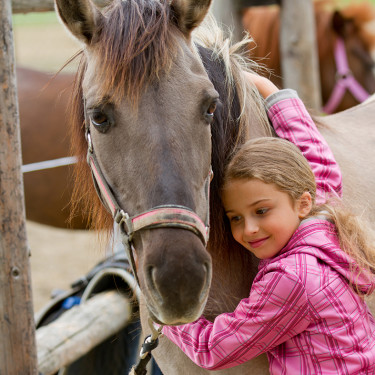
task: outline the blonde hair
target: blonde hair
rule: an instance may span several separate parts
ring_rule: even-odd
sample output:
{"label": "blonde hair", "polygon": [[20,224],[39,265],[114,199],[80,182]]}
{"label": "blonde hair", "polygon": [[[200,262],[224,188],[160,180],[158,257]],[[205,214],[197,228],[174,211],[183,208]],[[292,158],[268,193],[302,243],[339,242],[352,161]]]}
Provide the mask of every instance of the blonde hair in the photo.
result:
{"label": "blonde hair", "polygon": [[[280,191],[287,193],[293,203],[301,197],[304,192],[309,192],[312,198],[312,208],[308,217],[322,214],[335,224],[341,248],[357,263],[358,267],[352,268],[358,278],[363,273],[368,276],[375,271],[375,247],[374,234],[361,218],[356,216],[339,201],[332,199],[327,204],[316,205],[316,186],[315,177],[308,162],[299,149],[293,143],[279,138],[265,137],[251,140],[242,145],[232,158],[225,171],[223,190],[231,182],[238,180],[258,179],[268,184],[275,184]],[[355,291],[360,294],[360,290]]]}

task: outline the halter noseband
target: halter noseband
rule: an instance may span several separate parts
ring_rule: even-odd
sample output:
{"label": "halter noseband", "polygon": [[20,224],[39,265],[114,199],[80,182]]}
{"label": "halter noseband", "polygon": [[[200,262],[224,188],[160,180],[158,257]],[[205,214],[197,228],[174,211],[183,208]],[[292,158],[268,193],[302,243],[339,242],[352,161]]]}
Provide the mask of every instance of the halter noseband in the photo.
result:
{"label": "halter noseband", "polygon": [[370,95],[361,85],[354,77],[349,67],[344,42],[342,38],[338,37],[336,40],[334,53],[337,70],[336,77],[336,83],[330,97],[327,102],[323,109],[324,113],[331,114],[337,108],[341,101],[347,89],[355,98],[360,103],[366,100]]}
{"label": "halter noseband", "polygon": [[154,207],[149,210],[137,215],[131,216],[122,209],[115,198],[108,184],[105,179],[95,155],[91,138],[88,120],[86,114],[86,103],[84,103],[85,123],[85,133],[88,144],[87,161],[91,170],[95,188],[99,197],[103,204],[111,214],[115,221],[119,224],[122,240],[135,277],[139,286],[139,281],[136,270],[136,266],[133,253],[134,249],[133,242],[133,237],[134,233],[143,229],[167,228],[176,228],[185,229],[191,231],[199,237],[206,247],[209,236],[209,194],[210,184],[213,174],[211,167],[205,185],[205,190],[207,202],[207,209],[206,220],[205,224],[197,214],[187,207],[179,205],[162,205]]}

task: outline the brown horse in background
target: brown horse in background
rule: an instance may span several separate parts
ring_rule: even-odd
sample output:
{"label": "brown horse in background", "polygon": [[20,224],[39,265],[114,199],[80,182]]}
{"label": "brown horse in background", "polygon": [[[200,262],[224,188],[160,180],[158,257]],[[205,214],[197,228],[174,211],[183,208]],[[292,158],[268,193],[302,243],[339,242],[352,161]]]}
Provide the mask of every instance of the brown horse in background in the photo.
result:
{"label": "brown horse in background", "polygon": [[[373,94],[375,90],[375,80],[374,71],[375,63],[371,55],[375,48],[375,31],[371,34],[368,23],[375,20],[375,10],[370,3],[365,2],[350,4],[340,10],[336,10],[335,1],[314,1],[315,11],[317,44],[320,69],[320,76],[322,100],[323,104],[327,103],[339,78],[334,53],[336,46],[336,41],[340,38],[344,42],[348,65],[354,77],[367,94]],[[255,42],[249,46],[251,58],[272,71],[262,73],[268,76],[279,87],[283,87],[280,63],[279,38],[280,18],[279,20],[280,6],[260,6],[245,9],[243,15],[243,25]],[[339,112],[358,104],[358,100],[347,90],[337,106],[333,105],[331,111],[326,113]]]}
{"label": "brown horse in background", "polygon": [[[23,165],[26,165],[68,157],[70,152],[70,139],[67,124],[67,114],[69,97],[74,79],[74,75],[61,73],[54,77],[50,74],[26,68],[17,68],[17,74],[21,137]],[[83,229],[87,227],[87,217],[82,209],[77,211],[77,215],[69,224],[70,204],[72,189],[71,166],[67,165],[24,173],[24,183],[26,214],[27,219],[48,225],[65,228]]]}

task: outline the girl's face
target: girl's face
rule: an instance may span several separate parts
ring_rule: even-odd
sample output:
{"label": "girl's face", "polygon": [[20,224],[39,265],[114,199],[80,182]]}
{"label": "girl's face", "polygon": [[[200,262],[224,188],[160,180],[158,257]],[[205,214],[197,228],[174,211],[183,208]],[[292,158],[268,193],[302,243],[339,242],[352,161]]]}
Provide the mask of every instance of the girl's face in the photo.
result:
{"label": "girl's face", "polygon": [[235,180],[226,185],[222,198],[227,217],[229,218],[231,229],[234,239],[255,255],[258,259],[266,259],[274,257],[287,243],[300,224],[301,219],[307,216],[311,209],[311,196],[307,191],[294,203],[287,193],[280,191],[276,185],[272,184],[267,184],[260,180],[256,179],[250,180]]}

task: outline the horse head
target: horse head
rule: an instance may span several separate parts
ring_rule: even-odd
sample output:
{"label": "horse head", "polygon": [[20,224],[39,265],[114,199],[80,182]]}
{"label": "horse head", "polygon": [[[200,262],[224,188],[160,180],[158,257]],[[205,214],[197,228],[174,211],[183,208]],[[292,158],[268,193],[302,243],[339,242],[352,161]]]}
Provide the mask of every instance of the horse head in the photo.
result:
{"label": "horse head", "polygon": [[[89,0],[56,0],[56,8],[63,24],[83,45],[82,63],[77,84],[76,103],[76,131],[79,136],[81,163],[86,156],[95,155],[92,165],[96,185],[104,184],[105,188],[99,186],[100,194],[107,206],[115,205],[113,216],[119,215],[124,237],[130,235],[125,229],[130,224],[124,213],[141,220],[153,215],[152,222],[131,233],[131,253],[134,245],[136,274],[151,317],[156,321],[167,324],[179,324],[195,320],[201,315],[207,299],[211,280],[211,258],[205,247],[204,230],[198,226],[207,221],[209,200],[207,192],[211,161],[211,136],[210,125],[218,98],[218,94],[209,79],[191,37],[192,30],[199,25],[208,11],[211,1],[169,1],[129,1],[114,0],[108,8],[100,10]],[[167,216],[174,216],[178,225],[162,215],[166,212]],[[102,214],[99,207],[93,216]],[[84,140],[85,133],[89,143]]]}

